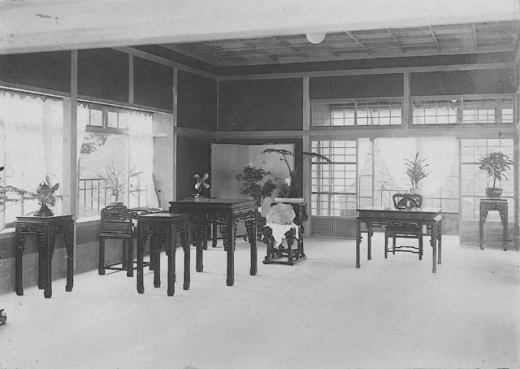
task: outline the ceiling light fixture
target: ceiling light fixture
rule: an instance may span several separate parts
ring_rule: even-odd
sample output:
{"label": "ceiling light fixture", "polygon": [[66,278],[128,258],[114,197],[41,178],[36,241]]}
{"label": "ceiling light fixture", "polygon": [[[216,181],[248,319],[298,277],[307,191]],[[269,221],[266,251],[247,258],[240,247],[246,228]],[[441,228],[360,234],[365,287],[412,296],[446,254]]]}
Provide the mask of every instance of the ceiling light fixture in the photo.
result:
{"label": "ceiling light fixture", "polygon": [[314,44],[318,44],[322,42],[325,39],[326,33],[322,32],[320,33],[309,33],[305,34],[306,39],[311,43]]}

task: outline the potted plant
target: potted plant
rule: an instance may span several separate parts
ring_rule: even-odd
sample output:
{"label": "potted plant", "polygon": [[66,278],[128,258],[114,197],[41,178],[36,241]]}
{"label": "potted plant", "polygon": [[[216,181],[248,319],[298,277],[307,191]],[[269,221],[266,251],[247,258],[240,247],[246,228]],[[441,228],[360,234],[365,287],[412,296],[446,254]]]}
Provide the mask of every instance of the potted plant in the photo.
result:
{"label": "potted plant", "polygon": [[508,156],[503,153],[499,151],[497,152],[492,152],[482,157],[481,156],[479,169],[486,171],[489,177],[493,179],[493,183],[491,187],[486,188],[486,193],[489,198],[494,199],[500,198],[504,189],[496,187],[497,180],[500,181],[503,179],[507,180],[506,173],[510,170],[510,166],[515,163],[511,160],[510,160]]}
{"label": "potted plant", "polygon": [[257,207],[261,207],[263,202],[266,197],[270,197],[276,188],[276,184],[270,179],[265,180],[265,177],[271,174],[270,172],[263,169],[247,165],[249,166],[244,167],[242,173],[240,173],[235,176],[236,180],[244,182],[240,191],[242,194],[251,196],[255,201]]}
{"label": "potted plant", "polygon": [[430,174],[425,171],[425,168],[430,165],[426,161],[426,159],[420,157],[420,152],[417,152],[414,159],[405,159],[405,163],[406,173],[410,181],[411,185],[410,193],[415,194],[419,194],[420,191],[419,186],[421,180],[425,178]]}
{"label": "potted plant", "polygon": [[37,216],[41,216],[45,217],[54,215],[47,205],[54,206],[56,202],[56,195],[53,194],[59,189],[59,183],[52,185],[48,176],[47,176],[44,182],[40,183],[36,191],[36,196],[41,207],[35,214]]}
{"label": "potted plant", "polygon": [[[293,152],[283,149],[272,149],[268,148],[263,151],[262,154],[272,154],[272,153],[280,155],[280,160],[284,162],[287,167],[289,174],[289,178],[279,183],[279,197],[297,198],[302,196],[302,192],[298,187],[298,179],[299,173],[303,166],[303,159],[296,164],[294,170],[291,167],[288,160],[288,156],[294,156]],[[316,159],[330,163],[333,163],[330,159],[323,155],[312,152],[303,152],[303,158],[307,158]]]}

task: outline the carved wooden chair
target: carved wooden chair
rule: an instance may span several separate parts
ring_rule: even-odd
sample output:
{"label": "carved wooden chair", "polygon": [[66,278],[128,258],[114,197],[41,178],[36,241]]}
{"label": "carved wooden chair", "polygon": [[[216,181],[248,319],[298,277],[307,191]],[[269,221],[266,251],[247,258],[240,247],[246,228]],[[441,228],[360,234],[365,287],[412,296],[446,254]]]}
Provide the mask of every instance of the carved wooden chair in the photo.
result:
{"label": "carved wooden chair", "polygon": [[[392,253],[401,252],[408,252],[418,254],[420,260],[422,260],[423,250],[423,236],[422,227],[420,224],[411,222],[388,221],[385,230],[385,258],[387,258],[388,250],[388,239],[392,237]],[[422,196],[417,194],[394,194],[392,198],[395,208],[400,210],[407,211],[416,208],[421,208],[423,200]],[[398,238],[407,239],[418,239],[418,247],[408,245],[398,246],[396,244]]]}
{"label": "carved wooden chair", "polygon": [[295,217],[293,222],[297,227],[297,231],[294,227],[290,229],[284,234],[287,246],[286,248],[283,244],[276,245],[273,235],[273,230],[268,226],[263,226],[262,231],[262,240],[267,246],[267,254],[263,262],[265,264],[275,263],[282,264],[293,265],[298,262],[307,258],[304,252],[304,239],[305,223],[308,217],[305,203],[293,203],[292,206],[295,213]]}
{"label": "carved wooden chair", "polygon": [[[132,277],[134,268],[133,247],[133,240],[135,233],[133,220],[136,214],[121,203],[117,203],[114,205],[110,205],[101,210],[101,225],[99,235],[99,250],[98,275],[105,275],[105,269],[114,270],[127,270],[127,277]],[[105,265],[105,239],[118,239],[123,241],[123,260]]]}

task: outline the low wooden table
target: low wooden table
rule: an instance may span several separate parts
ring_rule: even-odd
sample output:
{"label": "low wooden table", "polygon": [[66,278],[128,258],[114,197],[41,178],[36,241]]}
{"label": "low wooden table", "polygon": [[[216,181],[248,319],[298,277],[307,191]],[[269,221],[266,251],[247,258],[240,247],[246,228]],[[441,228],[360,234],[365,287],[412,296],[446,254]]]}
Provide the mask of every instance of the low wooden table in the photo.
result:
{"label": "low wooden table", "polygon": [[371,239],[373,232],[372,228],[374,223],[385,224],[389,221],[397,221],[405,223],[408,222],[421,225],[426,225],[430,231],[432,251],[432,272],[436,274],[436,265],[441,263],[442,239],[442,233],[441,229],[442,221],[442,217],[440,213],[440,209],[416,208],[408,210],[388,209],[381,207],[366,207],[368,208],[357,209],[356,230],[356,267],[360,268],[361,223],[365,223],[367,227],[367,244],[368,242],[367,257],[371,261]]}
{"label": "low wooden table", "polygon": [[202,241],[205,240],[208,224],[212,223],[216,220],[219,224],[223,224],[222,233],[227,251],[227,271],[226,284],[233,287],[234,281],[234,259],[236,226],[238,221],[245,221],[248,233],[250,245],[251,259],[250,275],[256,275],[257,271],[257,249],[256,240],[257,228],[256,219],[258,210],[254,201],[245,199],[212,199],[201,198],[197,199],[189,199],[170,202],[170,206],[169,211],[173,213],[190,215],[194,222],[195,227],[196,253],[196,272],[203,272],[203,248]]}
{"label": "low wooden table", "polygon": [[508,233],[508,203],[506,199],[491,199],[487,198],[480,200],[479,213],[480,213],[479,220],[479,234],[480,248],[484,250],[484,225],[489,211],[498,211],[502,222],[503,230],[503,247],[504,251],[507,251]]}
{"label": "low wooden table", "polygon": [[184,250],[184,278],[183,289],[188,291],[190,283],[190,251],[192,224],[189,216],[181,214],[174,214],[166,212],[139,215],[137,225],[137,292],[141,294],[144,293],[143,269],[144,265],[143,259],[144,247],[146,242],[150,237],[150,259],[154,272],[154,287],[159,288],[161,283],[160,278],[160,251],[164,247],[168,257],[168,279],[167,296],[173,296],[175,291],[175,255],[178,236],[181,240],[182,246]]}
{"label": "low wooden table", "polygon": [[52,260],[54,252],[54,247],[56,235],[60,233],[64,235],[67,253],[67,273],[66,292],[72,291],[73,285],[73,255],[74,223],[72,215],[62,215],[45,217],[37,216],[27,216],[17,217],[15,228],[17,249],[16,249],[15,272],[15,287],[17,295],[23,295],[23,287],[22,276],[23,268],[22,264],[25,242],[28,235],[36,235],[38,242],[38,252],[39,256],[38,269],[38,285],[39,289],[44,289],[44,297],[49,299],[52,295]]}

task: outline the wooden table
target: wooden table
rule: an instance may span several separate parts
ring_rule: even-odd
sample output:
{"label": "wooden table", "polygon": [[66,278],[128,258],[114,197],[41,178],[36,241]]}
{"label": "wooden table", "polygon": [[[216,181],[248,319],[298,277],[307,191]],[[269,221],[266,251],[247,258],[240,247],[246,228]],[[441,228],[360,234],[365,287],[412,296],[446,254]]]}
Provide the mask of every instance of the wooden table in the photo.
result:
{"label": "wooden table", "polygon": [[[368,245],[367,258],[371,261],[371,238],[373,234],[373,224],[376,223],[384,225],[389,221],[407,222],[421,225],[426,225],[429,231],[431,239],[430,243],[433,249],[432,255],[433,263],[432,272],[436,274],[436,263],[441,264],[442,232],[441,227],[442,221],[442,217],[440,213],[440,209],[428,208],[416,208],[408,210],[388,209],[381,207],[366,207],[368,208],[357,209],[356,230],[356,267],[360,269],[360,245],[362,237],[361,234],[361,222],[365,223],[367,228],[367,241]],[[438,257],[437,254],[437,243],[438,245]]]}
{"label": "wooden table", "polygon": [[504,251],[507,251],[508,233],[508,201],[505,199],[491,199],[488,198],[480,200],[479,213],[479,234],[480,248],[484,250],[484,242],[483,238],[484,234],[484,225],[489,211],[498,211],[502,222],[503,230],[503,247]]}
{"label": "wooden table", "polygon": [[205,240],[208,224],[213,223],[215,221],[225,226],[221,229],[227,253],[227,271],[226,284],[233,287],[234,281],[234,259],[236,226],[238,221],[245,221],[247,229],[250,246],[251,260],[250,275],[256,275],[257,271],[257,247],[256,242],[257,226],[256,222],[257,212],[257,206],[253,200],[241,199],[211,199],[201,198],[197,199],[189,199],[170,202],[169,212],[183,214],[187,214],[191,216],[195,225],[196,255],[196,272],[203,272],[203,248],[202,241]]}
{"label": "wooden table", "polygon": [[15,288],[17,295],[23,295],[23,284],[22,280],[23,268],[22,264],[25,242],[28,235],[36,235],[38,243],[38,252],[39,256],[38,269],[38,285],[39,289],[44,289],[44,297],[49,299],[52,295],[52,258],[53,258],[56,235],[62,233],[64,236],[67,254],[67,271],[66,292],[72,291],[73,285],[73,255],[74,223],[72,215],[62,215],[45,217],[39,216],[25,216],[17,217],[15,228],[16,236],[15,283]]}
{"label": "wooden table", "polygon": [[189,216],[181,214],[174,214],[166,212],[159,213],[154,213],[139,215],[137,222],[137,290],[140,294],[144,293],[143,269],[144,265],[143,256],[145,244],[150,237],[150,262],[153,266],[154,274],[154,287],[159,288],[161,283],[160,278],[160,253],[162,248],[164,248],[168,257],[167,284],[167,296],[173,296],[175,291],[175,255],[178,237],[180,238],[184,251],[184,278],[183,289],[188,291],[190,283],[190,253],[192,222]]}

